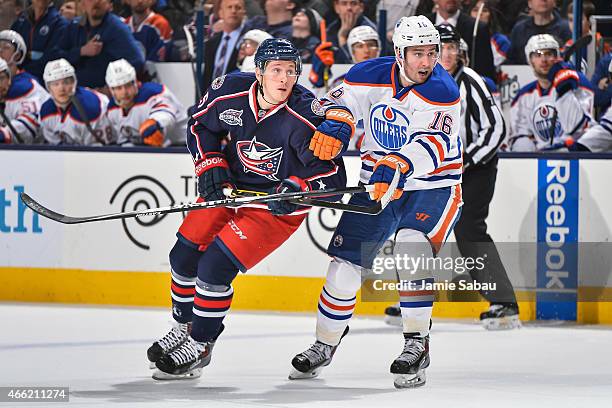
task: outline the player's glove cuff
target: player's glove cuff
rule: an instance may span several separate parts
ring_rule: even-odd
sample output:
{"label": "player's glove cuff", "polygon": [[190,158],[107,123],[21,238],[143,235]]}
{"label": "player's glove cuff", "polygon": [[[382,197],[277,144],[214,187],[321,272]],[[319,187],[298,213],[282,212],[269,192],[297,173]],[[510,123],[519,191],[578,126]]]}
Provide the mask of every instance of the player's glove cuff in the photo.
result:
{"label": "player's glove cuff", "polygon": [[215,167],[219,167],[229,169],[229,166],[224,154],[217,152],[211,152],[209,153],[205,153],[204,157],[200,160],[196,162],[195,167],[195,173],[198,177],[210,169]]}

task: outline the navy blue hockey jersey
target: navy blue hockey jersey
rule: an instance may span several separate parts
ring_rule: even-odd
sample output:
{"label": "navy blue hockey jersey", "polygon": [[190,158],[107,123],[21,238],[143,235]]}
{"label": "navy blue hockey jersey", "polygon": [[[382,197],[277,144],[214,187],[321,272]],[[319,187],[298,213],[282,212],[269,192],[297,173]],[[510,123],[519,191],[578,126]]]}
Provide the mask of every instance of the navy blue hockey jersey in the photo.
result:
{"label": "navy blue hockey jersey", "polygon": [[[315,157],[308,147],[315,129],[324,119],[323,109],[312,93],[300,85],[296,85],[288,100],[266,112],[259,109],[256,96],[257,82],[254,73],[235,73],[218,78],[213,82],[199,104],[191,108],[187,134],[187,145],[195,162],[199,161],[205,153],[225,151],[233,179],[238,188],[247,188],[265,192],[285,178],[295,175],[305,180],[315,189],[342,187],[347,183],[343,160],[323,161]],[[223,140],[228,140],[227,145],[223,147]]]}

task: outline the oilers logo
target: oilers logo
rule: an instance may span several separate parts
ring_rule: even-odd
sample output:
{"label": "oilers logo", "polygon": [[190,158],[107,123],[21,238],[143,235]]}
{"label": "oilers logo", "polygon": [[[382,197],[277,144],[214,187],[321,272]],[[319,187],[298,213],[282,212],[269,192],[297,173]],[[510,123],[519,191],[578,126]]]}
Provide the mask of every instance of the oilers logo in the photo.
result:
{"label": "oilers logo", "polygon": [[557,119],[555,126],[554,132],[552,131],[553,119],[556,110],[555,107],[549,104],[544,103],[536,107],[532,120],[534,130],[536,136],[540,141],[549,142],[562,135],[562,130],[560,120]]}
{"label": "oilers logo", "polygon": [[280,181],[276,176],[279,169],[282,157],[282,148],[271,148],[263,143],[257,141],[255,136],[251,141],[238,141],[236,145],[238,157],[244,168],[245,173],[252,172],[273,181]]}
{"label": "oilers logo", "polygon": [[404,113],[397,109],[384,104],[378,104],[370,111],[370,126],[371,132],[376,142],[385,149],[395,151],[399,150],[407,142],[409,121]]}

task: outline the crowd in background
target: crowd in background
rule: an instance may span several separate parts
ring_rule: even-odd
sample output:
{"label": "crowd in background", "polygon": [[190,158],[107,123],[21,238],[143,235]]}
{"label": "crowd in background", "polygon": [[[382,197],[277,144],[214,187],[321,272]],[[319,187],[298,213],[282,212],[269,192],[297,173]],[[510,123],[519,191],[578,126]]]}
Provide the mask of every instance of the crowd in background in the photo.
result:
{"label": "crowd in background", "polygon": [[[310,78],[314,85],[321,82],[315,65],[330,68],[334,64],[348,64],[380,55],[394,55],[391,38],[395,22],[401,17],[419,14],[426,15],[435,25],[448,24],[454,26],[461,36],[472,70],[498,84],[504,80],[500,67],[504,64],[527,64],[525,48],[529,39],[537,34],[551,34],[563,48],[571,45],[573,18],[571,1],[539,0],[206,0],[203,5],[205,13],[205,47],[203,76],[197,80],[203,93],[215,78],[236,70],[253,70],[252,57],[258,44],[269,36],[290,39],[300,50],[304,63],[313,63],[313,72]],[[189,0],[0,0],[0,29],[10,29],[21,35],[27,49],[20,61],[6,61],[15,65],[13,75],[26,71],[44,88],[44,71],[48,62],[63,59],[74,69],[74,77],[79,86],[93,89],[113,102],[114,94],[109,89],[106,77],[109,63],[123,59],[135,70],[138,80],[144,83],[155,81],[154,63],[193,61],[196,35],[195,12],[200,3]],[[594,91],[594,105],[598,112],[604,112],[610,104],[612,93],[609,74],[611,25],[601,24],[601,32],[593,33],[600,61],[589,83]],[[612,6],[609,1],[583,0],[582,34],[590,33],[589,17],[594,14],[612,14]],[[386,9],[386,43],[372,37],[371,32],[378,32],[379,10]],[[355,58],[358,47],[372,51],[370,56]],[[371,27],[371,31],[353,29],[357,27]]]}

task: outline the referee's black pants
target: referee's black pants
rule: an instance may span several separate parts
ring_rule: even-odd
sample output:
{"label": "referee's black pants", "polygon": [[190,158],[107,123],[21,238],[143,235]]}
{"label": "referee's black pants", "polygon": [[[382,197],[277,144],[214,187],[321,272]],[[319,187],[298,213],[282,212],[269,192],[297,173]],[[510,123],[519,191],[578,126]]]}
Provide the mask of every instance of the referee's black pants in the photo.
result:
{"label": "referee's black pants", "polygon": [[463,175],[462,189],[464,202],[460,218],[455,227],[454,232],[460,254],[465,258],[483,258],[485,267],[481,269],[474,268],[469,272],[472,279],[481,283],[496,283],[496,291],[480,291],[484,298],[492,303],[517,303],[513,288],[493,240],[487,232],[486,219],[489,213],[489,206],[494,194],[497,171],[498,158],[496,156],[487,163],[468,168]]}

